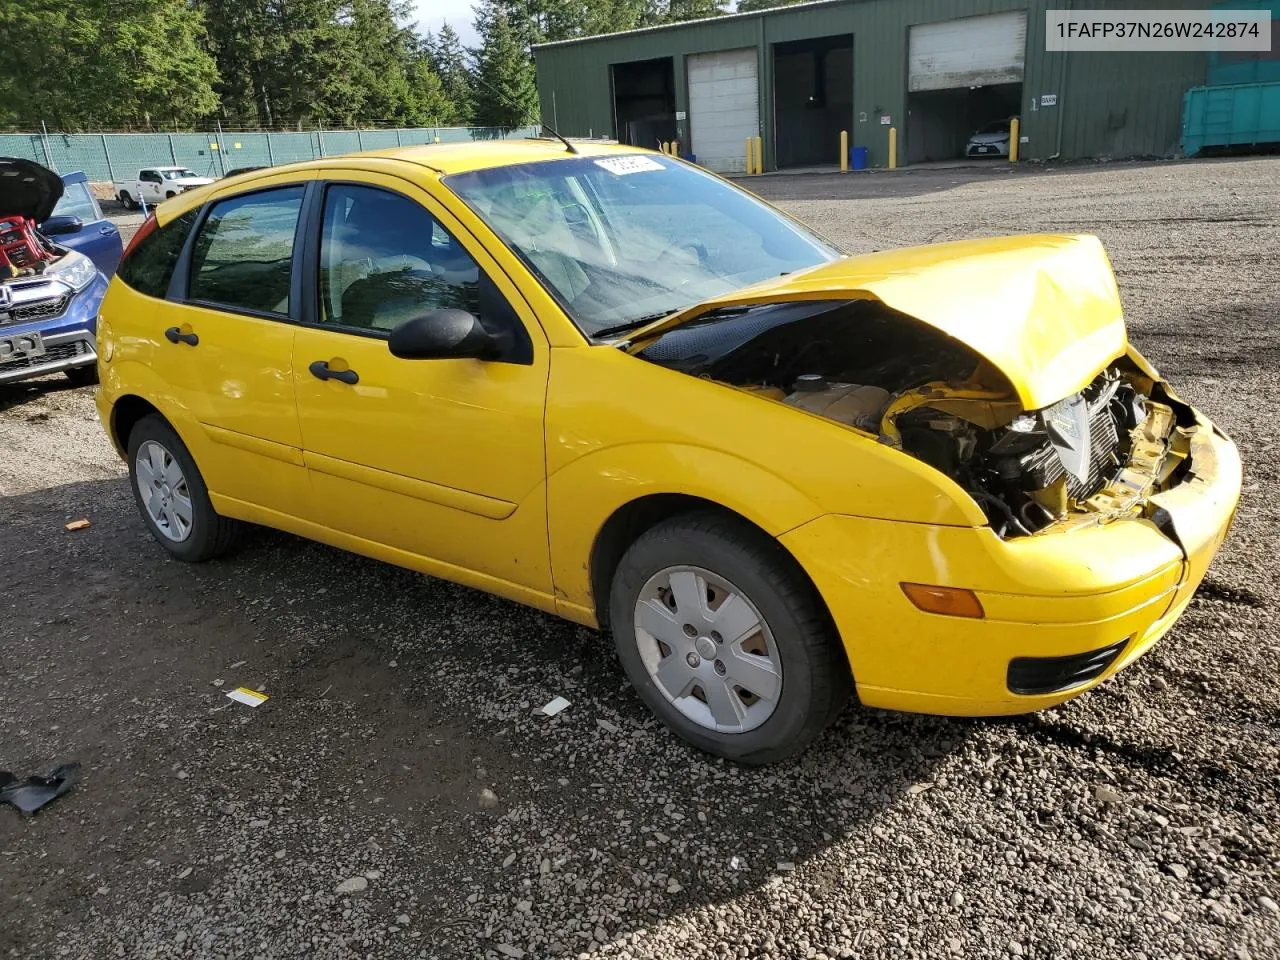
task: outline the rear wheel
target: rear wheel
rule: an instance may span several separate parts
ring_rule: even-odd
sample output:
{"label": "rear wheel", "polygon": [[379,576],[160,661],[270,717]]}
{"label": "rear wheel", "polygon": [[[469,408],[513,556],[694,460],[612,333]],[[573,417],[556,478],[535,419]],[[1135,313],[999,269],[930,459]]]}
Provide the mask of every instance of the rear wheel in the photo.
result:
{"label": "rear wheel", "polygon": [[94,364],[86,366],[67,369],[63,371],[74,387],[90,386],[99,383],[98,367]]}
{"label": "rear wheel", "polygon": [[126,191],[120,191],[118,195],[118,200],[126,210],[132,210],[136,209],[137,205],[130,194]]}
{"label": "rear wheel", "polygon": [[839,638],[811,584],[777,542],[739,520],[709,512],[677,516],[644,533],[625,554],[614,577],[609,608],[618,656],[642,699],[674,732],[701,749],[748,765],[772,762],[799,753],[833,720],[850,695],[852,680]]}
{"label": "rear wheel", "polygon": [[148,415],[135,425],[128,438],[128,462],[135,500],[144,521],[156,539],[176,558],[190,562],[198,562],[220,556],[232,549],[239,538],[242,524],[216,513],[210,500],[204,481],[189,452],[173,428],[158,415]]}

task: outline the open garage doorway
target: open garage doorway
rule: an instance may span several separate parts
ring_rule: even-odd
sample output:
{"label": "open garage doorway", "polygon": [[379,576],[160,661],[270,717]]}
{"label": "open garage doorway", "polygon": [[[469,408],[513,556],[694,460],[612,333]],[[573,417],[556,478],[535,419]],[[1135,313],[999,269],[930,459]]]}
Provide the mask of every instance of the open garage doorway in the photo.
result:
{"label": "open garage doorway", "polygon": [[[1023,86],[1019,83],[970,88],[931,91],[909,94],[905,136],[907,148],[905,162],[912,163],[962,158],[966,156],[966,145],[970,136],[1019,114]],[[992,151],[989,156],[1008,155]]]}
{"label": "open garage doorway", "polygon": [[[969,137],[981,131],[990,130],[1020,112],[1026,49],[1026,11],[1006,13],[911,26],[909,37],[909,75],[903,158],[906,163],[964,158]],[[985,153],[989,156],[1007,155],[1007,145]]]}
{"label": "open garage doorway", "polygon": [[853,35],[838,35],[774,44],[773,51],[775,157],[778,169],[839,163],[840,131],[853,129]]}
{"label": "open garage doorway", "polygon": [[621,143],[656,150],[659,144],[677,139],[674,69],[672,57],[611,65],[614,103],[615,136]]}

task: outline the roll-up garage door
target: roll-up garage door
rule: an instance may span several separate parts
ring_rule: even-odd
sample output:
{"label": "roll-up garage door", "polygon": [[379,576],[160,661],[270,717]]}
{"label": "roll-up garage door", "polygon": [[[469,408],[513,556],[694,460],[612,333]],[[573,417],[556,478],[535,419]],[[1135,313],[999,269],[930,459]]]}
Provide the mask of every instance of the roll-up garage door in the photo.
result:
{"label": "roll-up garage door", "polygon": [[755,48],[691,55],[687,59],[691,147],[699,164],[719,173],[745,173],[745,142],[760,133],[757,63],[757,52]]}
{"label": "roll-up garage door", "polygon": [[1022,82],[1024,73],[1027,23],[1025,10],[1003,14],[966,18],[911,27],[909,45],[909,92],[913,92]]}

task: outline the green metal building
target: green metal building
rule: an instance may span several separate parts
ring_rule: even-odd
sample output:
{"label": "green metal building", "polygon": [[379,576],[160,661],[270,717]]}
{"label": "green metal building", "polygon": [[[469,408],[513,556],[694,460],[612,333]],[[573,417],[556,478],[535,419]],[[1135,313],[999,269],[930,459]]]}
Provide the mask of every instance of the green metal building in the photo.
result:
{"label": "green metal building", "polygon": [[1178,155],[1184,92],[1205,83],[1209,57],[1204,52],[1050,52],[1045,49],[1045,8],[1144,9],[1197,8],[1205,3],[1164,0],[823,0],[781,8],[535,46],[542,117],[567,136],[605,136],[648,148],[675,139],[681,153],[714,170],[731,174],[745,170],[747,137],[762,138],[764,170],[838,164],[841,131],[848,131],[850,147],[866,146],[871,167],[887,165],[890,128],[896,130],[899,164],[962,156],[968,136],[989,123],[1016,115],[1021,117],[1021,157],[1036,160]]}

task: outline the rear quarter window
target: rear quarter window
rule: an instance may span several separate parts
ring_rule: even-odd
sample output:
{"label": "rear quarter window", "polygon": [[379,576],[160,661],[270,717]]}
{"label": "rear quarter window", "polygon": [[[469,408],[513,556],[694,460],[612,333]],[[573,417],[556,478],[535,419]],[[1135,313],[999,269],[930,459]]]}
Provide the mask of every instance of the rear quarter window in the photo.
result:
{"label": "rear quarter window", "polygon": [[178,217],[165,226],[158,228],[140,242],[119,265],[115,275],[129,287],[144,295],[163,299],[166,295],[173,272],[177,264],[187,237],[199,214],[198,208]]}

